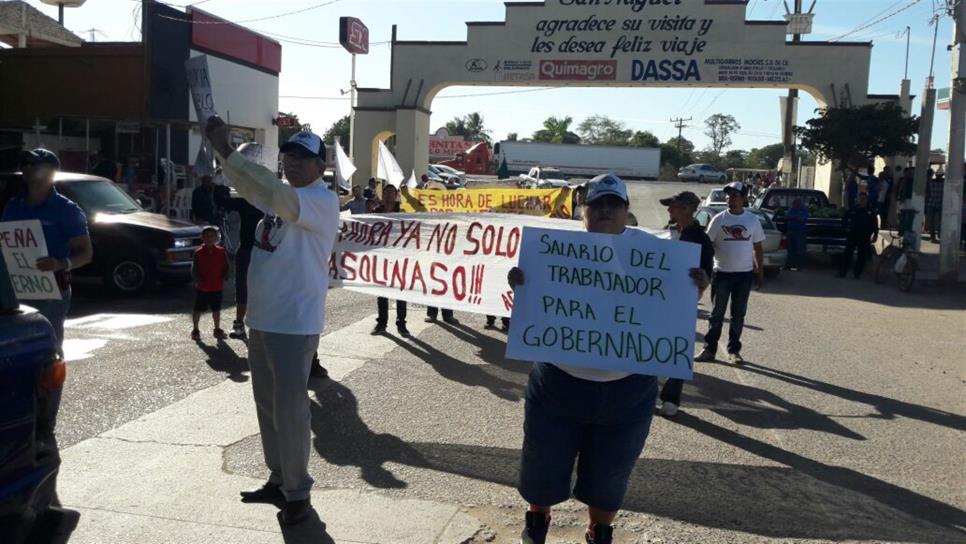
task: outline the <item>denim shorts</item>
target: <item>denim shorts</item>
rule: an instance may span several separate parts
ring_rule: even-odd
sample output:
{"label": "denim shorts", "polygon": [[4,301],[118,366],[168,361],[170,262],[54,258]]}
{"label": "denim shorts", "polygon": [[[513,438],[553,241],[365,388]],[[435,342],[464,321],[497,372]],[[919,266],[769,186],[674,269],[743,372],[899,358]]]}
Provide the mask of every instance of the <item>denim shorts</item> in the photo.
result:
{"label": "denim shorts", "polygon": [[654,412],[657,394],[657,379],[649,376],[633,375],[613,382],[593,382],[573,377],[554,365],[535,364],[529,379],[525,408],[524,436],[518,492],[528,503],[543,506],[552,506],[571,498],[571,479],[576,462],[576,482],[572,489],[573,497],[587,505],[604,511],[615,512],[621,508],[633,468],[644,447]]}

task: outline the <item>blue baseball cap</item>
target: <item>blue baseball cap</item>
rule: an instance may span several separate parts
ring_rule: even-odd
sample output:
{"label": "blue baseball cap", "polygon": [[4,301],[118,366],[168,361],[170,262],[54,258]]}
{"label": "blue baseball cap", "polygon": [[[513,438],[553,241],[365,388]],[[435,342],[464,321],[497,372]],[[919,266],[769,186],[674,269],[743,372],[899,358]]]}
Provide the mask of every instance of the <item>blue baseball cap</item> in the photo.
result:
{"label": "blue baseball cap", "polygon": [[613,174],[604,174],[594,178],[587,183],[587,192],[584,203],[589,204],[596,200],[605,196],[615,196],[627,203],[629,202],[626,185],[622,179]]}
{"label": "blue baseball cap", "polygon": [[26,150],[21,153],[19,160],[19,165],[21,169],[27,166],[37,167],[48,166],[56,170],[61,169],[61,164],[56,154],[49,150],[42,148],[38,148],[33,150]]}
{"label": "blue baseball cap", "polygon": [[304,131],[295,134],[279,149],[283,153],[296,153],[325,159],[326,154],[326,148],[320,137],[311,132]]}

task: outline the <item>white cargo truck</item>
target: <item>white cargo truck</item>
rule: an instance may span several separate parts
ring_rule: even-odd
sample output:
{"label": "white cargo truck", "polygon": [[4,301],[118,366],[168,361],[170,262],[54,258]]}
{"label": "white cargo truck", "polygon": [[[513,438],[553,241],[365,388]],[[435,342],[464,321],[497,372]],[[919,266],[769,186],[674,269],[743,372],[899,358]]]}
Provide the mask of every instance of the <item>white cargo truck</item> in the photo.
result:
{"label": "white cargo truck", "polygon": [[568,176],[590,177],[610,172],[622,177],[649,179],[657,179],[660,173],[661,155],[659,148],[650,148],[557,144],[528,142],[505,141],[496,144],[494,148],[495,165],[500,166],[505,159],[510,174],[525,174],[535,167],[551,167]]}

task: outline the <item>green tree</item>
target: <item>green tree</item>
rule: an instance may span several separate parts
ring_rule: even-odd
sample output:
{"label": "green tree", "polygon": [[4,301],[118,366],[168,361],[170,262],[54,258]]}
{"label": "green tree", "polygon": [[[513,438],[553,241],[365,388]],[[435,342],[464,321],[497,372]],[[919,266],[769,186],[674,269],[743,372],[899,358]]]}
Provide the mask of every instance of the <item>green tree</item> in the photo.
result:
{"label": "green tree", "polygon": [[748,153],[747,162],[747,168],[760,169],[773,169],[777,167],[778,162],[784,155],[784,144],[778,143],[759,148],[754,148]]}
{"label": "green tree", "polygon": [[667,144],[673,146],[677,149],[680,149],[682,153],[689,154],[693,153],[695,149],[694,143],[682,136],[680,139],[676,137],[668,141]]}
{"label": "green tree", "polygon": [[627,129],[624,123],[601,115],[594,115],[584,120],[578,127],[578,132],[583,143],[594,145],[625,146],[629,145],[633,132]]}
{"label": "green tree", "polygon": [[483,117],[477,111],[461,117],[457,117],[446,124],[447,131],[453,136],[460,136],[471,141],[484,142],[488,143],[492,141],[489,130],[485,129]]}
{"label": "green tree", "polygon": [[351,119],[349,115],[346,115],[334,123],[323,135],[323,141],[330,145],[334,142],[336,137],[340,139],[340,144],[345,152],[348,153],[349,148],[349,144],[351,124]]}
{"label": "green tree", "polygon": [[712,140],[709,149],[714,155],[720,157],[722,151],[732,144],[731,135],[742,128],[733,116],[719,113],[711,116],[705,121],[706,128],[705,135]]}
{"label": "green tree", "polygon": [[565,144],[577,144],[581,143],[581,137],[568,130],[574,121],[570,116],[563,118],[551,117],[545,120],[543,124],[543,129],[534,133],[531,141],[538,142]]}
{"label": "green tree", "polygon": [[693,162],[690,152],[679,150],[673,143],[665,143],[660,145],[662,161],[662,165],[668,165],[674,168],[675,171]]}
{"label": "green tree", "polygon": [[661,145],[659,138],[649,131],[636,131],[632,137],[629,145],[636,147],[655,148],[660,147]]}
{"label": "green tree", "polygon": [[732,168],[744,168],[749,167],[747,163],[748,163],[749,152],[744,150],[730,150],[722,157],[720,166],[725,169]]}
{"label": "green tree", "polygon": [[512,132],[507,134],[506,140],[509,141],[518,141],[518,133],[514,132]]}
{"label": "green tree", "polygon": [[845,179],[850,171],[855,172],[874,163],[876,158],[900,155],[913,155],[916,151],[916,146],[912,141],[914,135],[918,132],[919,118],[914,116],[908,118],[899,103],[892,102],[855,107],[825,108],[816,110],[819,115],[808,121],[804,127],[795,127],[795,132],[801,139],[801,147],[812,153],[823,162],[834,161]]}

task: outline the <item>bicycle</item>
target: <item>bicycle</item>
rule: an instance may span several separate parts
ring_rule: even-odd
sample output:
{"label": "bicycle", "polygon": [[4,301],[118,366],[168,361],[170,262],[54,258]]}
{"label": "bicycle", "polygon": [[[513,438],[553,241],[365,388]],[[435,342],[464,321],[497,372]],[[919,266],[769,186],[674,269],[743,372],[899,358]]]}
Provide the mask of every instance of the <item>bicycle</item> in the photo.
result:
{"label": "bicycle", "polygon": [[911,291],[915,281],[915,277],[918,270],[918,257],[920,253],[912,248],[912,244],[908,241],[899,229],[890,229],[891,239],[889,244],[879,257],[874,276],[875,283],[880,284],[885,282],[891,275],[895,275],[899,282],[899,288],[905,292]]}

